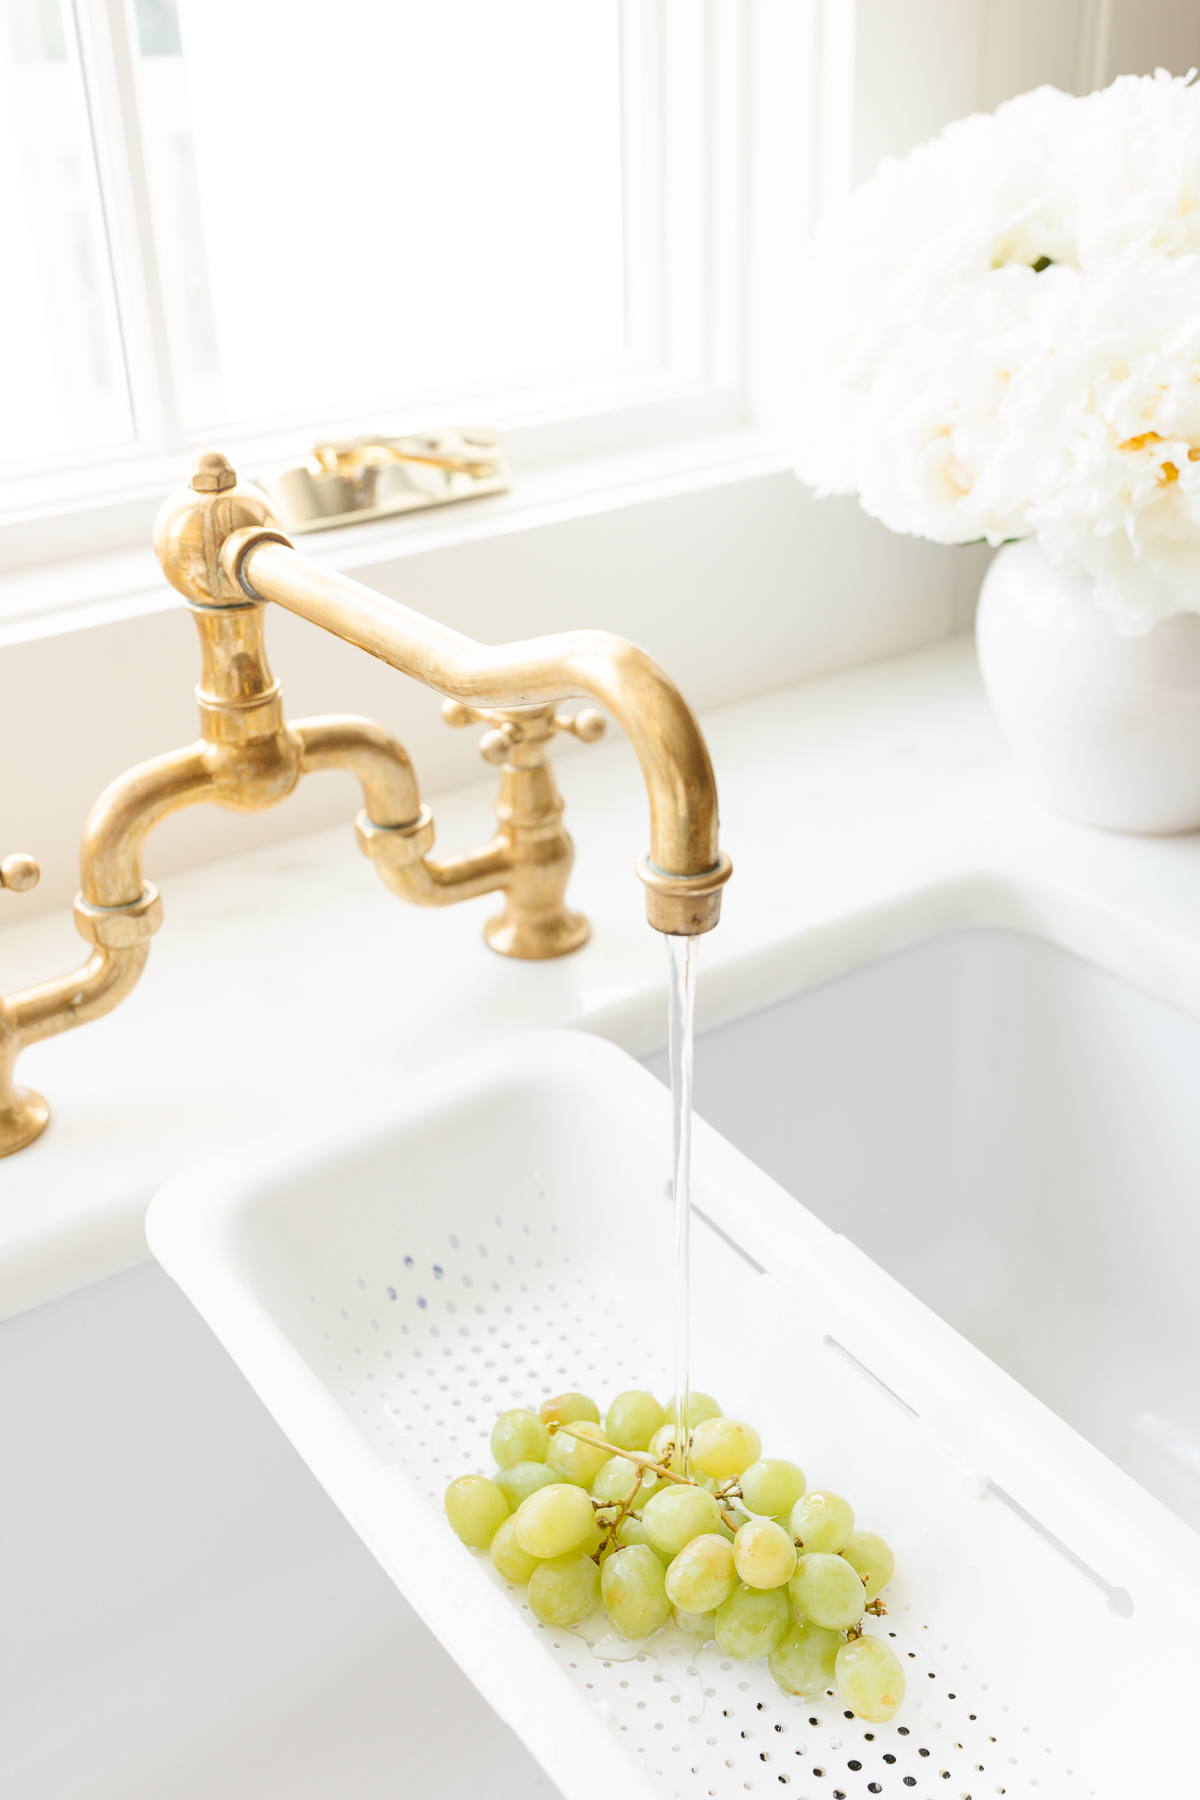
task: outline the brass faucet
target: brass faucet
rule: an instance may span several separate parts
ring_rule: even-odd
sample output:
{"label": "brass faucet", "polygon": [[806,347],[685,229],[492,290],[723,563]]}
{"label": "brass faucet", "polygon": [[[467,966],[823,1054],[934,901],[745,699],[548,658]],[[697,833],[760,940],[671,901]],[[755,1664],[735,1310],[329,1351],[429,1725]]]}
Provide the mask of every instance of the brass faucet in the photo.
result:
{"label": "brass faucet", "polygon": [[[714,928],[731,863],[719,849],[716,789],[709,756],[693,714],[661,669],[639,648],[604,632],[567,633],[489,649],[300,556],[279,529],[265,494],[238,480],[225,456],[211,450],[196,457],[190,485],[167,498],[155,524],[155,547],[165,574],[188,602],[201,638],[200,740],[136,767],[110,785],[91,808],[81,843],[81,891],[75,901],[76,926],[93,951],[77,971],[0,999],[0,1155],[18,1150],[41,1134],[50,1113],[45,1100],[13,1082],[22,1048],[110,1012],[135,986],[163,915],[157,890],[142,877],[142,851],[150,830],[172,811],[203,801],[251,812],[280,802],[312,771],[340,767],[359,778],[365,804],[357,819],[358,842],[393,892],[419,905],[436,906],[499,890],[504,908],[484,929],[490,946],[521,959],[562,955],[586,941],[588,923],[564,904],[573,851],[546,751],[556,730],[593,742],[603,729],[603,717],[589,710],[563,718],[555,703],[578,695],[597,698],[623,726],[639,758],[650,798],[651,846],[638,861],[650,924],[664,934],[695,935]],[[342,715],[288,722],[263,649],[263,610],[267,600],[282,605],[445,694],[449,724],[488,723],[482,753],[502,766],[496,833],[487,845],[465,854],[433,858],[434,827],[405,752],[396,739],[370,720]]]}

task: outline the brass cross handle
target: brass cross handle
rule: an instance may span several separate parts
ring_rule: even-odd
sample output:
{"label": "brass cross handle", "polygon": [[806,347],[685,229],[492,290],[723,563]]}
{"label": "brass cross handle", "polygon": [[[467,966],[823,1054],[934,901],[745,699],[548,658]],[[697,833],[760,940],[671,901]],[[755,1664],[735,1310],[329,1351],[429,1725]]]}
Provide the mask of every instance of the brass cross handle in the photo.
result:
{"label": "brass cross handle", "polygon": [[606,731],[606,718],[597,709],[586,708],[571,716],[559,714],[546,707],[528,708],[528,718],[523,720],[516,711],[476,708],[448,698],[442,705],[442,718],[452,728],[462,728],[472,723],[486,723],[493,726],[480,741],[480,753],[487,762],[498,765],[506,761],[511,750],[522,743],[545,742],[556,732],[568,732],[587,744],[598,741]]}
{"label": "brass cross handle", "polygon": [[27,891],[36,886],[40,878],[40,869],[34,858],[24,853],[15,853],[0,861],[0,887],[19,892]]}
{"label": "brass cross handle", "polygon": [[496,801],[497,834],[481,856],[495,858],[504,872],[505,911],[485,926],[485,937],[494,950],[524,958],[556,956],[579,947],[590,933],[587,918],[566,908],[565,894],[574,854],[571,839],[560,821],[563,809],[548,753],[555,732],[569,732],[585,742],[595,742],[606,731],[605,715],[590,707],[570,716],[557,713],[554,702],[510,708],[481,708],[447,698],[441,707],[444,721],[457,729],[477,722],[490,726],[478,746],[485,760],[501,767],[499,792]]}

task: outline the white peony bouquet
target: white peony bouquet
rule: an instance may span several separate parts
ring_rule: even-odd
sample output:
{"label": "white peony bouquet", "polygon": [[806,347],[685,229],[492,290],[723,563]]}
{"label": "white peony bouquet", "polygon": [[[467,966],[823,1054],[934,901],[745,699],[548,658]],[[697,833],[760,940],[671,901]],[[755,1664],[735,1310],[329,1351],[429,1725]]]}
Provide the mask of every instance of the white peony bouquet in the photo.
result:
{"label": "white peony bouquet", "polygon": [[956,124],[900,161],[888,159],[818,231],[808,266],[801,324],[802,367],[793,440],[797,473],[820,494],[857,494],[864,508],[894,530],[947,543],[1037,537],[1049,561],[1093,575],[1097,598],[1122,632],[1138,633],[1176,611],[1200,612],[1200,87],[1160,71],[1152,78],[1121,77],[1108,90],[1079,98],[1045,87]]}

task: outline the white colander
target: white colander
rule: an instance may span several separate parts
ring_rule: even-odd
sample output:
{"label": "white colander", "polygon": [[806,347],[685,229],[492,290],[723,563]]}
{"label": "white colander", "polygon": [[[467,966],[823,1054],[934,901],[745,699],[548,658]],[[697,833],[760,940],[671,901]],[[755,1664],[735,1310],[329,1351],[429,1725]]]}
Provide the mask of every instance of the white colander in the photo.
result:
{"label": "white colander", "polygon": [[456,1474],[492,1470],[487,1441],[497,1412],[572,1387],[606,1400],[632,1385],[669,1392],[671,1353],[670,1097],[626,1054],[586,1034],[548,1031],[509,1041],[414,1078],[403,1098],[241,1149],[173,1178],[154,1200],[147,1229],[154,1253],[199,1309],[314,1472],[412,1604],[569,1800],[787,1794],[789,1800],[1100,1796],[1121,1800],[1200,1793],[1200,1763],[1191,1747],[1200,1659],[1192,1613],[1200,1593],[1200,1539],[1074,1432],[700,1121],[694,1147],[693,1382],[761,1431],[765,1452],[799,1461],[811,1481],[850,1496],[861,1525],[887,1536],[898,1562],[878,1623],[908,1670],[908,1701],[892,1725],[864,1726],[828,1694],[817,1703],[788,1700],[761,1664],[739,1665],[671,1629],[640,1647],[616,1638],[599,1614],[573,1632],[542,1627],[516,1591],[451,1534],[440,1499]]}

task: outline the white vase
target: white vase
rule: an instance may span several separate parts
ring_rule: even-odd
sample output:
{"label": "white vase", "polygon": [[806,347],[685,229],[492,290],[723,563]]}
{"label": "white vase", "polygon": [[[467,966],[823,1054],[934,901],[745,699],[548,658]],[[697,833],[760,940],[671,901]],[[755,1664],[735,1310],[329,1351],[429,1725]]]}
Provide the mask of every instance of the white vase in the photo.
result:
{"label": "white vase", "polygon": [[1110,830],[1146,834],[1184,833],[1200,828],[1200,617],[1189,613],[1163,620],[1142,636],[1122,636],[1095,601],[1093,579],[1054,568],[1032,538],[1004,546],[990,565],[981,592],[976,628],[979,662],[987,694],[1004,738],[1047,804],[1071,818]]}

